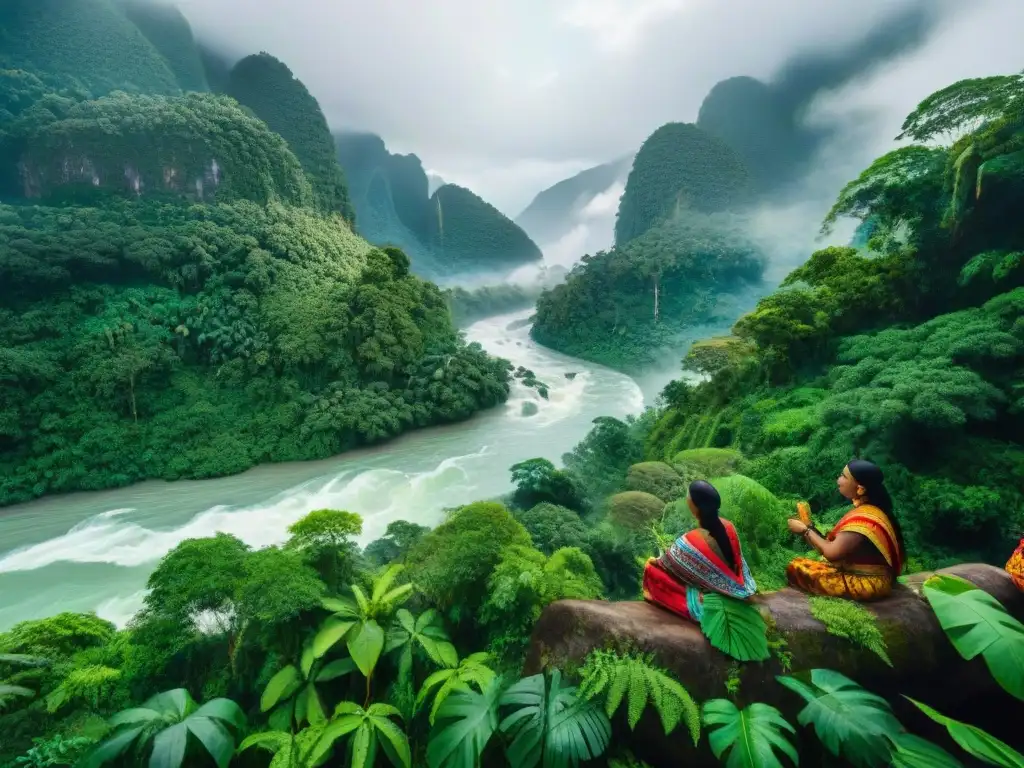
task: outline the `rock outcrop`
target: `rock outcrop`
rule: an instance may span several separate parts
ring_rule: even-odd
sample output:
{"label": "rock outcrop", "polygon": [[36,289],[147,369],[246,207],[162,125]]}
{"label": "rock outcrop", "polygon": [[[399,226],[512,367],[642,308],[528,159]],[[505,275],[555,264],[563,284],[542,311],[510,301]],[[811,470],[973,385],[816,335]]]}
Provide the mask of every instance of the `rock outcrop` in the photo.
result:
{"label": "rock outcrop", "polygon": [[[918,733],[928,728],[900,695],[904,694],[926,702],[947,714],[978,724],[1004,738],[1014,710],[1020,706],[996,685],[981,659],[963,662],[946,637],[919,587],[931,573],[914,574],[886,600],[866,606],[875,616],[888,646],[892,669],[872,652],[832,634],[811,614],[807,596],[789,588],[756,598],[771,617],[774,633],[785,640],[794,672],[821,667],[837,670],[892,702],[903,723]],[[726,696],[725,682],[729,675],[730,659],[710,646],[699,627],[645,602],[607,602],[566,600],[548,605],[534,629],[525,671],[529,675],[549,665],[572,670],[595,648],[629,648],[654,655],[657,664],[671,672],[698,702]],[[656,722],[646,716],[637,729],[634,751],[655,766],[718,764],[707,750],[705,738],[697,752],[679,732],[665,738]],[[759,701],[774,705],[794,722],[802,703],[774,679],[785,672],[775,655],[766,662],[741,665],[739,705]],[[983,564],[964,564],[941,571],[966,578],[998,599],[1014,617],[1024,620],[1024,594],[1015,588],[1005,571]]]}

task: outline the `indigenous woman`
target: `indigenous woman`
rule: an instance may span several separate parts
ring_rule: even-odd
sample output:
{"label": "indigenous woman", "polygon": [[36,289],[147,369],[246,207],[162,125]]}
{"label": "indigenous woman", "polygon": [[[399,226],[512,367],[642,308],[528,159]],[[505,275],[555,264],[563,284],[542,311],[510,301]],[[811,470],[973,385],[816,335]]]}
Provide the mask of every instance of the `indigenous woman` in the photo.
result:
{"label": "indigenous woman", "polygon": [[1017,548],[1006,564],[1005,569],[1018,589],[1024,591],[1024,537],[1022,537]]}
{"label": "indigenous woman", "polygon": [[787,577],[791,586],[812,594],[868,601],[887,597],[891,592],[896,578],[902,572],[905,554],[901,530],[893,511],[891,499],[884,485],[884,477],[880,468],[868,461],[854,460],[846,466],[836,482],[840,494],[853,502],[853,507],[835,526],[827,536],[823,536],[811,525],[805,505],[800,511],[802,520],[792,519],[787,522],[790,531],[801,536],[824,557],[823,561],[797,557],[787,566]]}
{"label": "indigenous woman", "polygon": [[719,517],[720,495],[712,485],[703,480],[690,484],[686,502],[699,527],[679,537],[668,551],[659,558],[650,558],[646,565],[643,578],[643,595],[646,600],[692,621],[700,622],[703,612],[703,596],[705,592],[715,592],[743,601],[756,593],[756,585],[744,560],[736,530],[732,523]]}

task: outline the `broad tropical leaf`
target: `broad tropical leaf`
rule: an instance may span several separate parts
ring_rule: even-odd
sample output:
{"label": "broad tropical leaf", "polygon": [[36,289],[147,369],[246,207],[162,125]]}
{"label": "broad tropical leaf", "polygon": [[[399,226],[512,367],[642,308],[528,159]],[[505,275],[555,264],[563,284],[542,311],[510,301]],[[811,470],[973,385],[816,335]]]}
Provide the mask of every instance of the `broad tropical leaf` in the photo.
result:
{"label": "broad tropical leaf", "polygon": [[504,681],[499,678],[492,678],[479,692],[469,689],[457,690],[445,699],[436,712],[436,717],[427,750],[427,761],[430,768],[475,768],[489,741],[498,726],[499,700],[504,690]]}
{"label": "broad tropical leaf", "polygon": [[35,691],[25,687],[16,685],[0,684],[0,711],[2,711],[8,702],[16,698],[30,698],[35,696]]}
{"label": "broad tropical leaf", "polygon": [[376,703],[366,709],[352,702],[343,702],[336,707],[334,716],[325,727],[309,758],[311,764],[317,764],[327,757],[334,745],[340,739],[352,734],[352,749],[351,768],[372,768],[377,745],[381,746],[389,760],[397,768],[411,768],[411,751],[406,734],[389,718],[399,716],[398,710],[388,704]]}
{"label": "broad tropical leaf", "polygon": [[716,699],[705,703],[703,710],[704,725],[709,729],[709,741],[713,754],[729,768],[785,768],[776,753],[777,751],[788,757],[794,766],[799,764],[798,752],[790,740],[797,731],[774,707],[757,702],[742,710],[726,699]]}
{"label": "broad tropical leaf", "polygon": [[928,706],[907,697],[914,705],[935,722],[945,727],[953,740],[965,751],[983,762],[1003,768],[1024,768],[1024,756],[1008,745],[977,727],[954,720],[943,715]]}
{"label": "broad tropical leaf", "polygon": [[298,668],[294,665],[288,665],[280,670],[271,678],[263,692],[260,702],[261,712],[266,712],[273,708],[280,700],[289,698],[301,687],[302,679]]}
{"label": "broad tropical leaf", "polygon": [[115,732],[83,760],[83,767],[97,766],[116,759],[130,748],[143,752],[149,750],[149,768],[179,768],[182,764],[190,741],[197,741],[220,768],[227,768],[234,751],[234,736],[231,730],[239,730],[245,727],[245,717],[238,705],[227,699],[214,699],[200,707],[183,688],[155,695],[140,707],[125,710],[112,717],[109,722]]}
{"label": "broad tropical leaf", "polygon": [[370,677],[384,648],[385,636],[383,628],[372,618],[363,622],[351,631],[347,639],[347,646],[351,657],[364,677]]}
{"label": "broad tropical leaf", "polygon": [[798,694],[808,702],[797,718],[801,726],[813,725],[818,738],[828,751],[837,756],[841,755],[855,765],[868,767],[889,764],[891,756],[891,743],[903,729],[892,713],[886,700],[865,690],[856,683],[838,672],[826,669],[810,670],[810,684],[789,675],[777,678],[781,684]]}
{"label": "broad tropical leaf", "polygon": [[712,646],[741,662],[754,661],[762,661],[770,657],[767,639],[767,626],[756,606],[714,593],[710,593],[704,596],[701,628]]}
{"label": "broad tropical leaf", "polygon": [[268,768],[313,768],[323,762],[314,762],[311,757],[323,731],[323,726],[305,728],[293,737],[290,733],[276,730],[253,734],[242,741],[237,750],[240,753],[255,746],[275,754]]}
{"label": "broad tropical leaf", "polygon": [[556,669],[551,673],[550,682],[541,674],[522,679],[505,691],[499,701],[500,705],[514,710],[500,723],[500,730],[510,735],[512,740],[507,749],[507,757],[511,765],[524,768],[534,768],[542,763],[545,768],[561,768],[565,766],[575,766],[604,754],[611,739],[611,727],[608,718],[593,702],[578,697],[575,687],[562,686],[561,673]]}
{"label": "broad tropical leaf", "polygon": [[936,575],[924,582],[923,590],[941,626],[960,655],[969,660],[981,655],[993,677],[1001,687],[1017,699],[1024,700],[1024,625],[1009,614],[996,599],[967,580],[947,575]]}
{"label": "broad tropical leaf", "polygon": [[458,666],[458,655],[448,636],[440,622],[440,616],[434,609],[429,609],[418,617],[414,617],[408,610],[403,608],[396,612],[395,621],[388,633],[385,654],[399,650],[399,680],[411,684],[414,648],[419,647],[435,666],[450,668]]}
{"label": "broad tropical leaf", "polygon": [[418,711],[435,690],[429,721],[433,724],[439,709],[449,694],[457,690],[468,690],[472,684],[480,691],[495,678],[495,674],[485,663],[490,659],[487,653],[478,652],[466,657],[454,668],[440,669],[426,678],[416,698],[414,709]]}
{"label": "broad tropical leaf", "polygon": [[902,733],[893,740],[892,768],[963,768],[962,763],[943,749],[933,743],[909,733]]}

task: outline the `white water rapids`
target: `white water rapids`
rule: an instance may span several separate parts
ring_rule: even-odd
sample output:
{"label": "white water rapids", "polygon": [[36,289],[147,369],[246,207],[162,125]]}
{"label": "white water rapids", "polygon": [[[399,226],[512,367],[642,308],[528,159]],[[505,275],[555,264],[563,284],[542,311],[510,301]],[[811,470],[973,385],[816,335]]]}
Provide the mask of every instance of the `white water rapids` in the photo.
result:
{"label": "white water rapids", "polygon": [[[556,462],[586,434],[594,418],[603,415],[620,417],[641,411],[645,401],[639,385],[629,376],[541,348],[530,340],[528,327],[516,327],[532,310],[480,321],[466,330],[469,340],[480,342],[487,351],[533,370],[551,388],[548,401],[517,382],[507,403],[464,423],[412,432],[386,444],[321,461],[261,466],[234,477],[200,481],[150,482],[116,490],[51,497],[0,511],[0,632],[21,620],[52,615],[61,611],[94,611],[122,626],[142,605],[146,579],[160,558],[184,539],[210,536],[219,531],[230,533],[257,548],[285,541],[287,527],[314,508],[346,509],[364,516],[363,544],[381,536],[390,521],[404,519],[431,526],[440,521],[442,509],[510,491],[510,465],[538,455]],[[533,400],[538,413],[524,417],[522,403]],[[565,373],[578,373],[571,381]]]}

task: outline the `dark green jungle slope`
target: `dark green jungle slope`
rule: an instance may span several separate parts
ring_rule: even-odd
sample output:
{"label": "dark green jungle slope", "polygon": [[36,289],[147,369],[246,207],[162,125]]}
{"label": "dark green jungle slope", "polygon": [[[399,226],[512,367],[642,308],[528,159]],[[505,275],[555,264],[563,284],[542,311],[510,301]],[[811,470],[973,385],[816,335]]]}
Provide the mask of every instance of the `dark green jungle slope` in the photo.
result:
{"label": "dark green jungle slope", "polygon": [[[70,0],[60,17],[42,12],[49,3],[5,5],[4,34],[18,34],[18,46],[3,46],[6,70],[0,73],[0,104],[5,114],[0,149],[0,505],[49,493],[116,486],[148,478],[206,477],[238,472],[261,462],[325,457],[427,425],[458,420],[506,399],[509,366],[462,342],[451,322],[447,301],[437,287],[410,274],[408,257],[396,249],[375,250],[343,221],[348,198],[328,130],[316,102],[283,64],[265,54],[243,60],[232,72],[228,86],[253,112],[226,97],[204,93],[178,94],[175,72],[186,86],[199,84],[198,49],[185,50],[192,36],[180,15],[137,6]],[[283,126],[284,138],[267,125]]]}
{"label": "dark green jungle slope", "polygon": [[[782,587],[786,561],[807,551],[785,528],[797,498],[807,498],[825,530],[841,513],[833,479],[854,453],[882,464],[906,535],[910,573],[970,558],[1003,563],[1024,520],[1024,224],[1016,215],[1024,195],[1024,77],[965,80],[927,98],[905,123],[908,145],[879,159],[842,191],[825,226],[846,215],[871,222],[866,249],[821,249],[735,326],[734,335],[694,345],[683,366],[706,377],[700,384],[670,383],[657,407],[624,421],[603,417],[561,463],[537,457],[512,466],[510,495],[453,508],[433,531],[418,523],[415,507],[364,548],[362,518],[345,510],[312,510],[292,525],[283,544],[255,550],[230,534],[182,541],[154,567],[138,614],[121,629],[93,614],[64,613],[19,624],[0,634],[0,766],[100,765],[455,768],[589,765],[644,768],[629,749],[669,743],[656,764],[671,764],[694,744],[695,764],[758,768],[782,759],[806,765],[957,766],[972,758],[1015,768],[1013,717],[1024,697],[1020,663],[1024,626],[984,589],[947,575],[899,591],[945,646],[928,678],[987,680],[986,697],[940,713],[910,703],[892,686],[875,696],[860,686],[916,655],[911,635],[860,604],[783,593],[816,622],[808,634],[790,634],[750,604],[708,594],[704,621],[688,630],[708,664],[698,691],[627,637],[600,643],[578,663],[523,672],[532,631],[555,600],[638,600],[643,564],[694,523],[684,496],[695,478],[714,481],[761,593]],[[457,337],[447,302],[472,312],[474,299],[412,277],[404,252],[368,244],[337,213],[325,213],[290,143],[229,98],[207,94],[55,94],[39,74],[21,72],[0,79],[6,110],[1,157],[26,169],[7,177],[0,213],[0,501],[7,503],[52,491],[116,485],[145,477],[197,477],[237,471],[260,461],[323,456],[423,425],[459,419],[507,397],[510,367]],[[711,296],[757,277],[761,259],[732,223],[738,212],[684,209],[606,254],[590,258],[538,306],[549,319],[587,325],[564,309],[595,301],[604,334],[639,340],[641,315],[656,323],[695,312],[674,282]],[[825,646],[846,666],[872,673],[857,681],[816,664]],[[618,317],[619,297],[588,293],[589,285],[624,285],[637,296]],[[752,694],[778,682],[778,708]],[[575,343],[597,347],[584,328]]]}
{"label": "dark green jungle slope", "polygon": [[372,243],[401,247],[410,254],[415,273],[433,277],[472,272],[505,272],[527,263],[541,261],[542,254],[533,241],[515,224],[495,208],[470,191],[455,185],[445,184],[430,195],[427,175],[419,158],[415,154],[399,155],[390,153],[379,136],[362,133],[340,133],[335,136],[337,157],[347,176],[356,213],[358,231]]}

